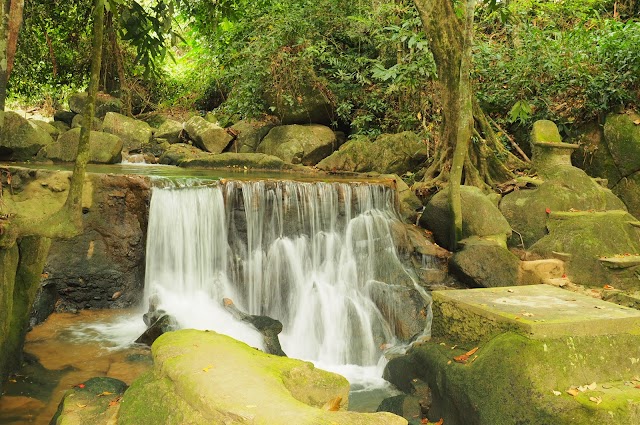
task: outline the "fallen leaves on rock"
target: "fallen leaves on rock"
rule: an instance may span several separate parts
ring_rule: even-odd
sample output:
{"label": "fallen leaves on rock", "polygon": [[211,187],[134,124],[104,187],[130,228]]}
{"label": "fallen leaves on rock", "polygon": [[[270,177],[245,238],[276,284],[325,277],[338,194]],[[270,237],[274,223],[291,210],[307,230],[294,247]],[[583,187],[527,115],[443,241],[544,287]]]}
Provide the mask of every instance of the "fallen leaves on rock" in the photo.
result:
{"label": "fallen leaves on rock", "polygon": [[476,347],[471,350],[461,355],[454,357],[453,360],[459,363],[463,363],[463,364],[467,363],[471,355],[472,356],[479,348],[480,347]]}
{"label": "fallen leaves on rock", "polygon": [[590,383],[592,384],[588,384],[577,386],[571,386],[566,392],[571,395],[573,396],[577,396],[580,392],[584,392],[588,390],[592,391],[596,389],[597,387],[597,383],[595,382]]}
{"label": "fallen leaves on rock", "polygon": [[612,290],[616,289],[611,285],[607,284],[603,286],[603,289],[608,290]]}
{"label": "fallen leaves on rock", "polygon": [[561,394],[561,392],[556,390],[553,390],[552,393],[556,396],[560,396]]}
{"label": "fallen leaves on rock", "polygon": [[98,393],[98,397],[110,395],[111,395],[115,394],[113,392],[105,391],[103,392],[99,394]]}
{"label": "fallen leaves on rock", "polygon": [[207,372],[214,367],[213,365],[209,365],[205,367],[202,370],[205,372]]}
{"label": "fallen leaves on rock", "polygon": [[342,400],[342,396],[338,396],[334,398],[325,403],[322,408],[323,410],[334,411],[339,411]]}
{"label": "fallen leaves on rock", "polygon": [[593,397],[589,397],[589,400],[593,402],[597,405],[601,403],[602,402],[602,398],[598,396],[599,397],[595,397],[591,396]]}
{"label": "fallen leaves on rock", "polygon": [[86,404],[76,403],[76,406],[80,408],[84,408],[88,405]]}
{"label": "fallen leaves on rock", "polygon": [[122,398],[123,397],[119,396],[109,402],[109,407],[112,407],[118,404]]}
{"label": "fallen leaves on rock", "polygon": [[439,421],[435,422],[430,422],[428,419],[424,418],[421,420],[421,424],[441,425],[445,424],[444,423],[444,420],[441,418]]}

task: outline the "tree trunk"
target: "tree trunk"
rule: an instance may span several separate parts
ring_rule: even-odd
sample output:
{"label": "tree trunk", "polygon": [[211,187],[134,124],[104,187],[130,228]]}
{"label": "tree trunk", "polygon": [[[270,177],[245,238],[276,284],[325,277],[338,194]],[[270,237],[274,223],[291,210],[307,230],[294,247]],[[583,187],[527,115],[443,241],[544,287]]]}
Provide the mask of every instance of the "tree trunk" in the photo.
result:
{"label": "tree trunk", "polygon": [[[13,245],[17,239],[26,236],[43,236],[49,238],[70,238],[76,236],[82,229],[82,196],[86,166],[89,160],[90,126],[82,126],[75,164],[70,183],[68,195],[64,205],[56,212],[51,215],[39,220],[28,217],[17,216],[10,222],[5,224],[0,233],[0,247],[5,247]],[[92,57],[90,83],[87,90],[88,96],[88,101],[83,114],[83,123],[92,123],[95,113],[95,102],[100,76],[104,23],[104,0],[94,0]],[[0,60],[0,72],[2,65]]]}
{"label": "tree trunk", "polygon": [[[476,0],[467,0],[458,4],[464,10],[456,11],[453,0],[413,0],[420,15],[435,62],[442,93],[441,98],[443,125],[432,162],[426,171],[423,181],[416,184],[414,188],[423,194],[448,184],[450,192],[450,202],[454,219],[452,238],[458,242],[461,233],[462,223],[462,216],[459,187],[461,183],[486,188],[493,187],[499,182],[512,178],[512,174],[508,166],[519,167],[524,164],[510,153],[497,138],[486,117],[474,98],[470,75],[472,59],[473,22]],[[506,165],[500,158],[506,158]]]}
{"label": "tree trunk", "polygon": [[0,83],[0,137],[4,137],[4,111],[6,99],[6,94],[8,78],[8,43],[10,6],[11,2],[10,0],[0,0]]}
{"label": "tree trunk", "polygon": [[7,47],[7,81],[9,77],[14,63],[15,53],[17,48],[18,34],[23,20],[24,0],[11,0],[10,9],[8,28]]}

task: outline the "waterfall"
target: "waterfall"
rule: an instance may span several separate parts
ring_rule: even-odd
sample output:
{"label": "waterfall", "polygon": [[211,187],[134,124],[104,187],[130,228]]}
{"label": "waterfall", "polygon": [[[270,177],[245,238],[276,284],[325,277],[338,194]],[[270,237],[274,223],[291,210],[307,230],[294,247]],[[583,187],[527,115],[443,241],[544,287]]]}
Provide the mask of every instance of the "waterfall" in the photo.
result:
{"label": "waterfall", "polygon": [[217,330],[259,347],[260,339],[256,332],[232,319],[222,306],[223,297],[231,298],[239,308],[252,314],[265,315],[282,321],[284,329],[280,337],[284,351],[290,356],[314,361],[321,364],[375,366],[382,354],[381,346],[395,343],[394,332],[370,297],[370,285],[410,278],[396,252],[390,227],[397,220],[394,191],[382,185],[369,184],[274,181],[222,181],[210,186],[154,188],[151,201],[148,232],[145,298],[157,293],[160,298],[160,307],[176,317],[181,326]]}

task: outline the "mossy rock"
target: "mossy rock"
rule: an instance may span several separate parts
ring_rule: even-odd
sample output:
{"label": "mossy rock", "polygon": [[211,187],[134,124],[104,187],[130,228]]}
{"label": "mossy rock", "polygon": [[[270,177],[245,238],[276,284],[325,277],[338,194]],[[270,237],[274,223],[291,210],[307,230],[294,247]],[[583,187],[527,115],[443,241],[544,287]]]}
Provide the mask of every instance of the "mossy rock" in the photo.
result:
{"label": "mossy rock", "polygon": [[613,191],[619,198],[623,200],[630,214],[632,214],[636,219],[640,219],[640,171],[620,180],[613,188]]}
{"label": "mossy rock", "polygon": [[[75,115],[72,121],[71,128],[79,128],[83,126],[84,126],[84,118],[83,114],[78,114],[76,115]],[[102,129],[102,124],[103,126],[102,120],[96,117],[94,117],[92,121],[92,126],[91,130],[96,131],[101,131]]]}
{"label": "mossy rock", "polygon": [[296,91],[295,98],[291,101],[284,96],[280,96],[280,93],[275,93],[267,89],[264,98],[265,102],[270,110],[279,118],[284,125],[299,124],[317,124],[330,125],[334,119],[334,107],[331,102],[327,97],[318,87],[322,87],[322,82],[318,80],[313,70],[307,69],[308,75],[298,88],[287,87],[287,89]]}
{"label": "mossy rock", "polygon": [[575,282],[590,287],[601,287],[608,284],[620,289],[640,290],[640,282],[638,278],[640,266],[617,269],[611,269],[602,262],[601,258],[629,255],[640,255],[640,229],[633,224],[637,220],[623,210],[602,212],[579,212],[551,213],[547,222],[548,233],[531,247],[531,251],[547,257],[552,257],[554,252],[571,254],[566,263],[566,271],[569,278]]}
{"label": "mossy rock", "polygon": [[611,191],[598,184],[582,170],[569,166],[561,166],[549,171],[544,181],[536,189],[515,191],[503,197],[499,206],[500,210],[509,223],[511,227],[518,234],[512,237],[509,242],[511,246],[520,246],[523,242],[526,249],[544,236],[547,232],[546,226],[548,210],[552,212],[575,210],[585,211],[590,210],[607,210],[626,209],[623,202],[618,199]]}
{"label": "mossy rock", "polygon": [[317,164],[318,168],[325,171],[376,172],[383,174],[393,174],[402,175],[410,171],[414,171],[422,165],[427,157],[427,148],[417,134],[408,131],[396,134],[384,134],[378,137],[374,142],[364,138],[359,138],[348,142],[343,145],[334,153]]}
{"label": "mossy rock", "polygon": [[316,164],[329,155],[337,148],[337,139],[335,133],[328,127],[316,124],[309,125],[288,125],[275,127],[268,132],[257,148],[257,152],[279,157],[287,163],[311,166]]}
{"label": "mossy rock", "polygon": [[178,144],[173,144],[165,150],[159,158],[159,163],[167,165],[177,165],[182,162],[191,160],[196,158],[203,153],[202,150],[190,145],[183,143],[176,143]]}
{"label": "mossy rock", "polygon": [[96,377],[86,381],[80,386],[72,388],[65,393],[50,424],[55,425],[82,425],[86,424],[99,425],[115,424],[119,409],[119,399],[128,387],[125,383],[116,379],[105,377]]}
{"label": "mossy rock", "polygon": [[597,123],[590,123],[583,126],[577,130],[577,134],[571,141],[581,146],[572,155],[572,161],[574,165],[586,171],[589,176],[606,179],[610,188],[622,178],[613,158],[605,141],[603,127]]}
{"label": "mossy rock", "polygon": [[[215,423],[279,425],[299,424],[304,425],[343,424],[382,425],[407,424],[405,420],[389,413],[367,414],[343,411],[348,403],[349,384],[343,377],[316,368],[309,362],[265,354],[229,337],[209,331],[181,330],[162,335],[153,345],[154,369],[136,380],[123,396],[118,421],[119,425],[172,424],[210,424]],[[341,411],[328,411],[320,408],[337,397],[342,397]]]}
{"label": "mossy rock", "polygon": [[[478,188],[471,186],[460,186],[463,217],[462,238],[465,239],[473,236],[484,237],[491,237],[496,241],[506,246],[506,240],[511,234],[511,227],[493,201]],[[456,249],[451,244],[451,231],[453,223],[449,200],[449,191],[441,190],[429,200],[421,217],[419,225],[432,231],[436,242],[440,245],[450,250]]]}
{"label": "mossy rock", "polygon": [[222,153],[232,140],[233,138],[225,129],[218,125],[207,121],[199,116],[194,116],[185,123],[184,126],[186,132],[191,140],[193,140],[195,145],[204,151],[216,154]]}
{"label": "mossy rock", "polygon": [[178,143],[181,132],[183,131],[184,125],[183,123],[170,119],[165,119],[156,129],[154,133],[154,137],[158,139],[163,139],[172,144]]}
{"label": "mossy rock", "polygon": [[4,113],[3,135],[0,141],[0,159],[4,160],[19,161],[25,161],[32,160],[41,149],[53,143],[53,139],[47,130],[15,113],[9,111]]}
{"label": "mossy rock", "polygon": [[59,128],[51,123],[47,121],[35,119],[31,119],[30,122],[36,125],[47,132],[52,138],[53,140],[57,139],[57,138],[61,132]]}
{"label": "mossy rock", "polygon": [[228,152],[247,153],[255,153],[260,143],[264,138],[276,125],[274,119],[268,120],[253,120],[249,119],[239,121],[232,125],[231,129],[237,133],[236,138],[228,148]]}
{"label": "mossy rock", "polygon": [[534,122],[531,133],[531,142],[535,144],[536,143],[563,143],[557,127],[553,121],[547,120],[539,120]]}
{"label": "mossy rock", "polygon": [[[465,345],[450,349],[457,341],[430,342],[414,347],[408,355],[390,361],[384,376],[399,386],[417,377],[428,383],[433,395],[433,403],[427,417],[434,422],[441,418],[449,425],[542,424],[575,425],[611,424],[611,425],[640,423],[640,391],[624,384],[640,372],[640,336],[627,334],[590,337],[568,337],[540,340],[532,340],[514,333],[504,333],[479,346],[479,350],[464,364],[453,361],[453,357],[462,354],[474,347]],[[572,386],[588,385],[595,382],[597,389],[584,391],[574,397],[565,392]],[[590,397],[601,397],[602,403],[591,402]]]}
{"label": "mossy rock", "polygon": [[108,112],[104,118],[102,126],[103,131],[117,136],[123,140],[123,149],[128,152],[140,152],[149,145],[152,137],[152,131],[150,126],[146,122],[137,120],[114,112]]}
{"label": "mossy rock", "polygon": [[450,261],[450,271],[462,282],[471,287],[500,287],[516,285],[518,281],[520,260],[506,248],[504,244],[491,240],[486,240],[478,238],[467,239],[462,250],[455,253]]}
{"label": "mossy rock", "polygon": [[634,123],[640,119],[640,115],[633,113],[627,114],[608,114],[604,127],[604,136],[610,152],[622,176],[627,176],[640,170],[640,126]]}
{"label": "mossy rock", "polygon": [[228,152],[226,153],[216,154],[202,153],[195,157],[178,161],[178,166],[189,168],[234,168],[240,170],[250,169],[257,170],[273,170],[278,171],[283,169],[285,161],[275,156],[258,153],[234,153]]}
{"label": "mossy rock", "polygon": [[[123,141],[116,135],[95,131],[91,131],[89,146],[90,155],[89,162],[94,163],[102,163],[106,164],[119,163],[122,157]],[[46,146],[42,153],[45,158],[61,162],[74,162],[77,155],[78,144],[80,139],[81,128],[74,128],[60,135],[56,142]]]}
{"label": "mossy rock", "polygon": [[[108,112],[114,112],[119,113],[123,110],[123,105],[121,100],[110,95],[98,91],[96,98],[95,105],[95,116],[101,119],[105,117]],[[69,97],[68,101],[70,109],[76,114],[80,114],[84,113],[88,98],[87,92],[74,93]]]}

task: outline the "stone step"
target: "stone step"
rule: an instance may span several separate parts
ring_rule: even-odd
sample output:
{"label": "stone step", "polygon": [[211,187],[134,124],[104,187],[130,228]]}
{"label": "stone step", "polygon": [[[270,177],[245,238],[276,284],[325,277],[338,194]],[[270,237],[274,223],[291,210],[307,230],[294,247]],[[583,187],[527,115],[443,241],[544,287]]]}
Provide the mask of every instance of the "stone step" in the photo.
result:
{"label": "stone step", "polygon": [[567,336],[586,336],[607,335],[640,332],[640,311],[547,285],[541,285],[433,291],[433,336],[444,337],[457,342],[475,343],[489,339],[497,334],[512,331],[533,339],[557,338]]}

